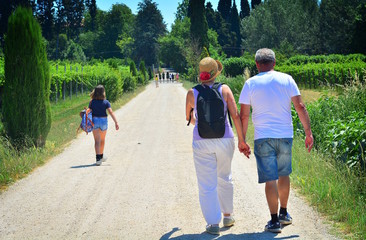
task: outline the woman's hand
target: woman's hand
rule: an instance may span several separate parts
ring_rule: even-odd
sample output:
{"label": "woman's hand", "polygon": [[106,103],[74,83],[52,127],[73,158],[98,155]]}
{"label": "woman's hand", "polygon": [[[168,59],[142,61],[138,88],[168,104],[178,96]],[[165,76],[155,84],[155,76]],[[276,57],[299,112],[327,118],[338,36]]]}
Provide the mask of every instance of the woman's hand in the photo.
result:
{"label": "woman's hand", "polygon": [[251,153],[250,147],[247,143],[243,142],[239,142],[238,147],[240,152],[244,154],[248,159],[249,157],[249,156]]}

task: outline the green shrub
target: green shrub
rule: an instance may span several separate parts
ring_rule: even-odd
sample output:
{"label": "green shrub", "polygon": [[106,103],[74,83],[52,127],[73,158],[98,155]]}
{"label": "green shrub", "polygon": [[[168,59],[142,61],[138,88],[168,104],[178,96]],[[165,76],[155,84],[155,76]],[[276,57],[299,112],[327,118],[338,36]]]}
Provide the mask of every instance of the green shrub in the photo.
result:
{"label": "green shrub", "polygon": [[137,83],[136,78],[132,76],[132,74],[128,72],[129,73],[124,73],[126,72],[122,73],[122,77],[124,80],[123,91],[126,92],[134,91],[136,89]]}
{"label": "green shrub", "polygon": [[106,92],[107,99],[112,102],[117,100],[121,95],[122,97],[123,87],[123,81],[121,77],[118,74],[114,72],[110,72],[110,73],[106,75],[102,83],[100,84],[104,85]]}
{"label": "green shrub", "polygon": [[19,6],[9,19],[8,30],[5,41],[5,77],[3,107],[3,118],[7,133],[13,140],[22,141],[27,138],[30,138],[35,146],[44,146],[51,124],[51,116],[49,99],[50,87],[50,73],[44,44],[43,44],[40,25],[34,18],[31,10]]}
{"label": "green shrub", "polygon": [[134,61],[131,60],[130,63],[129,67],[130,65],[130,71],[132,75],[133,76],[137,76],[137,71],[136,66],[134,62]]}
{"label": "green shrub", "polygon": [[[366,86],[358,84],[353,86],[346,88],[338,98],[325,96],[313,103],[307,104],[307,109],[311,120],[312,130],[315,141],[315,147],[319,150],[326,154],[331,154],[334,158],[346,163],[351,167],[358,165],[364,170],[366,170],[365,166],[366,146]],[[297,115],[293,110],[294,126],[295,130],[303,134],[303,130]]]}
{"label": "green shrub", "polygon": [[250,71],[250,73],[252,76],[258,73],[257,72],[257,71],[254,59],[253,60],[245,58],[239,58],[234,57],[226,59],[222,62],[224,74],[227,76],[235,77],[239,75],[243,75],[246,68]]}

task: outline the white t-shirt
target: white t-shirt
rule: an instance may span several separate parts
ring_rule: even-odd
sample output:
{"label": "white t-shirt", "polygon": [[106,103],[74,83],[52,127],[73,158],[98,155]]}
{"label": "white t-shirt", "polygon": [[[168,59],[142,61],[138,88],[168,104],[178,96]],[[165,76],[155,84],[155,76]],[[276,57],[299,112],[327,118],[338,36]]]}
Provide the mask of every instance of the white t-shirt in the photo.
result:
{"label": "white t-shirt", "polygon": [[254,139],[269,138],[293,138],[293,129],[291,111],[291,98],[300,95],[300,92],[295,81],[290,75],[274,71],[269,71],[267,72],[263,72],[247,80],[244,85],[240,95],[239,102],[241,104],[252,105],[252,119],[255,130]]}

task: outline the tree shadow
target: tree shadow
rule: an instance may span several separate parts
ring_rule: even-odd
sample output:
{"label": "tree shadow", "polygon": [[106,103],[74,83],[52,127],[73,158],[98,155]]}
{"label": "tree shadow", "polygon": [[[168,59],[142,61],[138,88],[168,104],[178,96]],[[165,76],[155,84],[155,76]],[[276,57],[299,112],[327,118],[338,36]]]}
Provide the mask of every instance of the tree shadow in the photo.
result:
{"label": "tree shadow", "polygon": [[[279,239],[293,239],[301,237],[298,235],[294,235],[282,237],[278,237],[279,235],[274,233],[266,232],[267,231],[261,232],[246,233],[238,234],[230,234],[219,236],[212,235],[205,232],[198,234],[188,234],[180,236],[175,237],[171,237],[174,233],[181,230],[180,228],[176,227],[169,232],[163,235],[160,239],[161,240],[190,240],[194,239],[207,240],[219,239],[230,240],[235,240],[239,239],[244,240],[258,240]],[[222,232],[228,229],[226,228],[220,228],[221,232]]]}

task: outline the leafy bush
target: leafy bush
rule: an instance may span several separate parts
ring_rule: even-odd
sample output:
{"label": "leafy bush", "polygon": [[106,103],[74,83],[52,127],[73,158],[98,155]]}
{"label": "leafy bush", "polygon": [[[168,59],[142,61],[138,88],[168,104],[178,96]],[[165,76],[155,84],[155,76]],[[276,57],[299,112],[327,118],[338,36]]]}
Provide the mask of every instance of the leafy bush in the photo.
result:
{"label": "leafy bush", "polygon": [[239,58],[233,57],[234,58],[229,58],[223,61],[223,63],[222,61],[224,74],[227,76],[235,77],[239,75],[243,75],[246,68],[250,70],[251,75],[256,75],[257,71],[254,59],[253,60],[246,58],[242,58],[244,57]]}
{"label": "leafy bush", "polygon": [[136,89],[137,83],[136,78],[132,76],[132,74],[128,72],[129,73],[122,73],[122,76],[124,80],[123,90],[124,92],[128,92],[132,91]]}
{"label": "leafy bush", "polygon": [[117,100],[122,94],[123,90],[123,81],[121,77],[121,76],[114,72],[110,72],[110,73],[106,75],[104,79],[101,83],[105,87],[107,99],[112,102]]}
{"label": "leafy bush", "polygon": [[[325,96],[315,102],[308,105],[307,108],[311,121],[313,135],[315,140],[315,147],[326,154],[330,154],[335,158],[347,163],[351,167],[358,165],[365,170],[366,142],[366,88],[364,85],[356,84],[354,86],[346,88],[341,96],[337,98]],[[293,110],[294,128],[297,132],[304,133],[297,115]]]}

